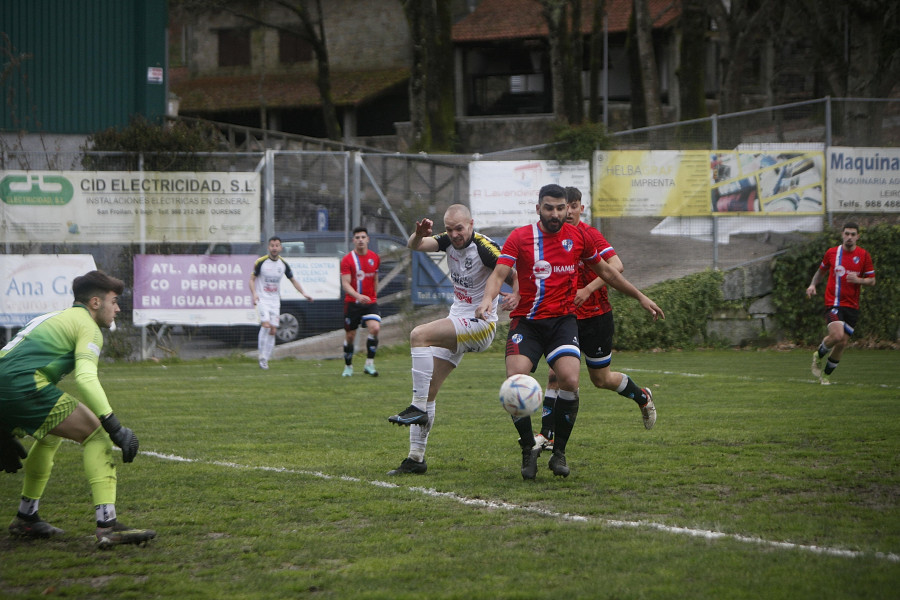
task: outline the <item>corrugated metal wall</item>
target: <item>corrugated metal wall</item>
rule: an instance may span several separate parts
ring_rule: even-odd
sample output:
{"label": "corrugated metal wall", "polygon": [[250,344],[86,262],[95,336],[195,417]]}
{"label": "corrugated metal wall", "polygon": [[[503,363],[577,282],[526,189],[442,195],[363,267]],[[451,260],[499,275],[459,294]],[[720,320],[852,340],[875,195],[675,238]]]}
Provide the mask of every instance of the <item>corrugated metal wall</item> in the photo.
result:
{"label": "corrugated metal wall", "polygon": [[72,134],[87,134],[113,126],[120,127],[127,124],[133,114],[140,114],[155,120],[166,113],[166,78],[161,82],[148,81],[148,67],[159,67],[166,76],[167,0],[1,0],[0,5],[0,64],[2,81],[2,109],[0,113],[0,129]]}

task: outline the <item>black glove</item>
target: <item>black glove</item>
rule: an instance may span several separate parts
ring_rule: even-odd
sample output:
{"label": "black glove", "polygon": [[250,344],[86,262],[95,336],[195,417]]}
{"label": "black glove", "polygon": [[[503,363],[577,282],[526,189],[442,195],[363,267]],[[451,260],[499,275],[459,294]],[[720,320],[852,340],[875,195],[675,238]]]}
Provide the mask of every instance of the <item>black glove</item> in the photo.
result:
{"label": "black glove", "polygon": [[112,412],[108,415],[101,418],[101,424],[116,446],[121,447],[123,458],[123,462],[128,463],[132,462],[137,454],[139,445],[138,438],[131,429],[122,426],[117,417]]}
{"label": "black glove", "polygon": [[0,431],[0,466],[6,473],[15,473],[23,466],[21,460],[27,456],[27,452],[20,442],[10,433],[4,431]]}

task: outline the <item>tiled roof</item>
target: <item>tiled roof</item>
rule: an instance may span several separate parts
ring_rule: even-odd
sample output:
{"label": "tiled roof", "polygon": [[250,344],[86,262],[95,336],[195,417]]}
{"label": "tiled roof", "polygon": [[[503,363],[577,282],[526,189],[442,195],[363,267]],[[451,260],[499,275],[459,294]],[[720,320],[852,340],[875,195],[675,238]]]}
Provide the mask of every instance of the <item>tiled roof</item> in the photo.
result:
{"label": "tiled roof", "polygon": [[[180,98],[180,111],[218,111],[256,109],[262,104],[270,108],[299,107],[311,108],[321,105],[319,90],[315,84],[314,75],[283,74],[251,75],[188,78],[185,72],[174,69],[170,72],[170,90]],[[333,100],[336,106],[355,106],[365,102],[398,85],[405,83],[409,77],[408,69],[331,72],[331,88]]]}
{"label": "tiled roof", "polygon": [[[547,37],[548,31],[539,0],[482,0],[473,12],[453,26],[452,40],[457,43]],[[632,0],[607,0],[608,24],[608,31],[612,33],[627,31],[632,8]],[[680,3],[673,0],[648,0],[651,17],[655,19],[654,28],[662,28],[670,26],[680,14]],[[582,0],[582,32],[588,34],[591,30],[594,0]]]}

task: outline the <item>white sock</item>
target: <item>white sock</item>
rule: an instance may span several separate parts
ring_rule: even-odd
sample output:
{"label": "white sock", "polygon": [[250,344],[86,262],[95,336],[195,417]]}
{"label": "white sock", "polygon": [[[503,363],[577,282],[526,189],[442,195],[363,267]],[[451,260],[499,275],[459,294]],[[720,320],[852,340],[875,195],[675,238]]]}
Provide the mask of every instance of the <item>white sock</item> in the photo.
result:
{"label": "white sock", "polygon": [[265,351],[267,342],[267,338],[270,337],[268,333],[268,328],[261,327],[258,336],[258,354],[260,359],[265,359]]}
{"label": "white sock", "polygon": [[410,445],[409,458],[419,462],[423,462],[429,434],[434,422],[435,414],[436,402],[428,402],[426,410],[428,417],[428,421],[426,425],[410,425]]}
{"label": "white sock", "polygon": [[276,344],[276,337],[273,335],[267,335],[266,346],[264,351],[266,360],[270,359],[273,353],[274,348]]}
{"label": "white sock", "polygon": [[102,504],[95,506],[96,521],[99,523],[108,523],[116,520],[116,512],[114,504]]}
{"label": "white sock", "polygon": [[23,497],[20,500],[20,505],[18,511],[19,513],[30,516],[36,514],[38,510],[40,499],[31,499]]}
{"label": "white sock", "polygon": [[427,398],[431,380],[433,373],[433,355],[430,347],[411,347],[412,369],[413,398]]}

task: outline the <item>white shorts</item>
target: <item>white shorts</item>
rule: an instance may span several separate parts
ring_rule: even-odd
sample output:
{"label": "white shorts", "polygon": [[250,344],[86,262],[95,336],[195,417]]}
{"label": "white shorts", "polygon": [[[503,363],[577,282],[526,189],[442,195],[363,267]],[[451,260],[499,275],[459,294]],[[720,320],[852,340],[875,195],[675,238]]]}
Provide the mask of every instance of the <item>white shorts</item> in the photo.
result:
{"label": "white shorts", "polygon": [[267,322],[271,325],[278,326],[280,319],[280,301],[267,301],[260,299],[256,307],[260,322],[260,323]]}
{"label": "white shorts", "polygon": [[483,319],[479,319],[459,317],[448,317],[453,323],[456,331],[457,351],[453,352],[445,348],[439,347],[431,347],[433,356],[449,362],[457,367],[466,352],[480,352],[489,348],[495,336],[496,330],[496,322],[489,322]]}

